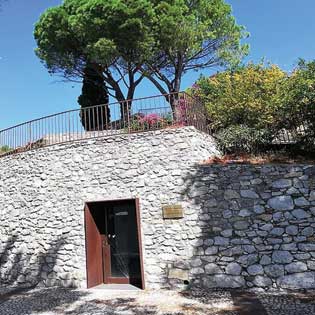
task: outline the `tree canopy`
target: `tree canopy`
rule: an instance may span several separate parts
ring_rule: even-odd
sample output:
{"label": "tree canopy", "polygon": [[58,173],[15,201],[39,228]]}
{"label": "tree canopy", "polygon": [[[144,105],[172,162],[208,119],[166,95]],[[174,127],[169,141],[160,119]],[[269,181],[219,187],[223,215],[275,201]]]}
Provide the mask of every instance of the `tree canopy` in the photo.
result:
{"label": "tree canopy", "polygon": [[234,18],[231,13],[231,7],[222,0],[200,0],[196,1],[186,0],[167,0],[159,1],[153,1],[156,17],[153,30],[155,42],[155,53],[151,59],[147,61],[144,67],[148,72],[148,77],[162,93],[167,93],[178,92],[181,86],[181,82],[183,75],[192,70],[199,70],[214,66],[233,65],[237,64],[248,51],[248,45],[241,45],[240,40],[247,36],[243,26],[237,25]]}
{"label": "tree canopy", "polygon": [[148,22],[152,21],[153,12],[149,2],[145,0],[120,1],[114,0],[65,0],[62,5],[47,10],[40,18],[35,27],[34,35],[37,42],[36,54],[45,64],[51,73],[61,74],[68,79],[82,78],[87,64],[101,74],[108,88],[108,92],[119,101],[133,98],[135,89],[144,76],[137,71],[151,51],[152,40],[149,30]]}
{"label": "tree canopy", "polygon": [[75,79],[83,77],[86,64],[92,65],[102,76],[110,94],[120,101],[133,98],[135,90],[145,76],[163,93],[176,92],[180,91],[182,76],[190,70],[199,70],[207,67],[237,63],[247,51],[247,45],[241,45],[240,41],[246,35],[242,26],[237,25],[231,13],[231,7],[222,0],[165,0],[161,1],[153,0],[64,0],[62,5],[47,10],[40,18],[36,25],[34,34],[37,44],[36,53],[51,73],[61,74],[68,79]]}

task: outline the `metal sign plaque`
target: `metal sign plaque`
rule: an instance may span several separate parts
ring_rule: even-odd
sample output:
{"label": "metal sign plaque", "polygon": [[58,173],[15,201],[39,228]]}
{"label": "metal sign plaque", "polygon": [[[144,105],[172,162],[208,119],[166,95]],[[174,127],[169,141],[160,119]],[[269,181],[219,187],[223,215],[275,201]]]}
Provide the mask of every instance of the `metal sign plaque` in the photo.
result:
{"label": "metal sign plaque", "polygon": [[184,214],[183,209],[181,205],[167,205],[162,207],[163,213],[163,218],[166,219],[179,219],[184,217]]}

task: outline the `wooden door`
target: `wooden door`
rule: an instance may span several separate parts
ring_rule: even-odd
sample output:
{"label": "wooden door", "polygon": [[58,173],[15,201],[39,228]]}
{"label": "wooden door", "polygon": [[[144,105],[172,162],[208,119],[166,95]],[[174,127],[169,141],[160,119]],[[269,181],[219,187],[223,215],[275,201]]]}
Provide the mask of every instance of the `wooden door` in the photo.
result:
{"label": "wooden door", "polygon": [[85,207],[85,221],[86,243],[86,252],[87,274],[87,287],[90,288],[98,285],[103,283],[104,280],[103,271],[102,242],[102,238],[94,219],[87,205]]}
{"label": "wooden door", "polygon": [[103,279],[104,283],[110,283],[110,281],[109,279],[111,275],[111,263],[110,250],[110,246],[108,240],[107,235],[102,235],[102,239],[103,255],[103,275],[104,275]]}

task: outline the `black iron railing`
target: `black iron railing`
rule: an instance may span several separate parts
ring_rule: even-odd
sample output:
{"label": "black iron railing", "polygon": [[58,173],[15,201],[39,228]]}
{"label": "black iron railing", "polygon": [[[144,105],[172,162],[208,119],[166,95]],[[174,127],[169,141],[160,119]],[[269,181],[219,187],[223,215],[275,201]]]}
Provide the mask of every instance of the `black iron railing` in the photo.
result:
{"label": "black iron railing", "polygon": [[146,131],[168,128],[179,126],[194,126],[201,131],[207,132],[207,127],[205,111],[204,107],[199,100],[183,92],[136,99],[109,104],[105,104],[84,108],[71,110],[44,117],[23,123],[0,131],[0,154],[4,155],[21,152],[50,145],[79,140],[113,135]]}

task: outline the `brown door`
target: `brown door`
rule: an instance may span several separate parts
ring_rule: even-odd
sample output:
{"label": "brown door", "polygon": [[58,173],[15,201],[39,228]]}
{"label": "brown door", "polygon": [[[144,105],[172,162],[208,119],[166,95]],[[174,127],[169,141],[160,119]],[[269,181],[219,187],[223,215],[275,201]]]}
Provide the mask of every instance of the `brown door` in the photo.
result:
{"label": "brown door", "polygon": [[103,268],[102,245],[102,238],[97,226],[92,215],[88,206],[86,204],[85,211],[85,218],[86,240],[86,251],[87,267],[88,265],[87,272],[87,287],[90,288],[98,285],[103,283]]}
{"label": "brown door", "polygon": [[103,277],[104,283],[110,283],[111,271],[111,263],[110,248],[110,244],[109,244],[107,235],[102,235],[102,243],[103,249],[102,247],[103,263],[103,271],[104,279]]}
{"label": "brown door", "polygon": [[138,287],[144,289],[143,264],[142,260],[141,243],[140,218],[139,211],[139,201],[134,199],[122,200],[98,202],[90,202],[86,207],[85,213],[86,219],[86,236],[87,258],[87,268],[88,288],[92,287],[102,283],[129,283]]}

